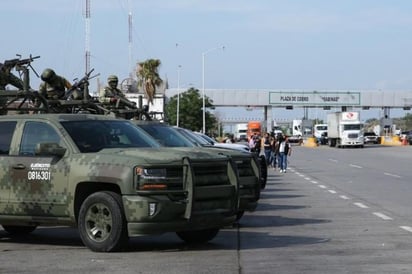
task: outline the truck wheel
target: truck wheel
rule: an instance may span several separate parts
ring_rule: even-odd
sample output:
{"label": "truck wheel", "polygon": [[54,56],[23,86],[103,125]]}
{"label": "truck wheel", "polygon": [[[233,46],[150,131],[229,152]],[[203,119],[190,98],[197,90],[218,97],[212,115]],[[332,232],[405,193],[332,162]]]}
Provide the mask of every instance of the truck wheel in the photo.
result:
{"label": "truck wheel", "polygon": [[128,239],[125,218],[121,198],[119,194],[113,192],[105,191],[103,192],[96,192],[87,197],[81,206],[79,214],[78,225],[80,236],[84,244],[93,251],[100,252],[105,252],[116,251],[122,248],[126,243]]}
{"label": "truck wheel", "polygon": [[30,233],[34,231],[37,227],[38,226],[22,226],[6,225],[2,225],[3,229],[10,234],[15,235],[29,234]]}
{"label": "truck wheel", "polygon": [[177,236],[181,239],[190,244],[199,244],[208,242],[214,238],[218,233],[219,232],[219,228],[211,228],[213,229],[208,229],[192,231],[184,231],[176,232]]}

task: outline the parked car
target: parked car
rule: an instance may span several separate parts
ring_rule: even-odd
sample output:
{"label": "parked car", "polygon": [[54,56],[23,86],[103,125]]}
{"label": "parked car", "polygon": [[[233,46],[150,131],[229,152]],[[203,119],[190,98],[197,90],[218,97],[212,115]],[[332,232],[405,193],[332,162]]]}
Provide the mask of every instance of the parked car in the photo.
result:
{"label": "parked car", "polygon": [[402,132],[401,138],[406,138],[407,140],[409,145],[412,145],[412,131],[406,131]]}
{"label": "parked car", "polygon": [[235,143],[220,143],[215,140],[207,135],[197,132],[192,132],[202,138],[206,141],[211,145],[224,148],[228,148],[236,150],[244,151],[248,152],[250,151],[249,146],[245,144]]}
{"label": "parked car", "polygon": [[365,132],[364,135],[364,142],[365,144],[369,143],[378,144],[379,142],[379,136],[375,135],[377,134],[373,132]]}

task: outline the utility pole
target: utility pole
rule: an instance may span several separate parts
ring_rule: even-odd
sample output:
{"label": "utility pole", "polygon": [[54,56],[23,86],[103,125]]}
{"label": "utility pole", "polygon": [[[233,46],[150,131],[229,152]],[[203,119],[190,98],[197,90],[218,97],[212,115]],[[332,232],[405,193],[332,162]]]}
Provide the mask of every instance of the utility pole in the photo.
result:
{"label": "utility pole", "polygon": [[90,0],[86,0],[86,5],[85,24],[85,66],[86,74],[89,73],[90,69]]}
{"label": "utility pole", "polygon": [[133,71],[134,69],[132,63],[132,57],[133,59],[132,52],[132,25],[133,23],[132,18],[132,14],[130,0],[128,0],[129,11],[128,18],[128,42],[129,60],[129,68],[130,72],[129,76],[132,80],[133,76]]}

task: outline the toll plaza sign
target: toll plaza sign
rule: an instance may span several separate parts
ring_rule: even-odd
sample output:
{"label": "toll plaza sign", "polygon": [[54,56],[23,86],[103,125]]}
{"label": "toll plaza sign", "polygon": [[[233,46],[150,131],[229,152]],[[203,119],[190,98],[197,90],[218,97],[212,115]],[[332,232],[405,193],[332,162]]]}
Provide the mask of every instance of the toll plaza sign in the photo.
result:
{"label": "toll plaza sign", "polygon": [[280,91],[278,92],[269,92],[269,104],[274,105],[291,106],[295,105],[306,106],[360,106],[360,92],[319,92],[315,91],[311,92],[296,92]]}

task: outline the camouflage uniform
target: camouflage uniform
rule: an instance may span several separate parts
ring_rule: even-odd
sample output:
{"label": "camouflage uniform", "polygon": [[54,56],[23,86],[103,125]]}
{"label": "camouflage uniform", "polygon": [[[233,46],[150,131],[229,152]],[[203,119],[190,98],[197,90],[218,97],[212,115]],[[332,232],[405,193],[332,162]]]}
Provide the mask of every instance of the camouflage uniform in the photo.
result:
{"label": "camouflage uniform", "polygon": [[21,90],[23,90],[23,83],[21,79],[14,75],[6,68],[0,63],[0,90],[5,90],[7,85],[9,84]]}
{"label": "camouflage uniform", "polygon": [[39,91],[39,93],[48,99],[60,99],[64,98],[66,91],[72,87],[71,83],[63,77],[60,76],[56,74],[53,70],[49,69],[45,69],[42,74],[40,78],[44,81],[40,84]]}
{"label": "camouflage uniform", "polygon": [[[0,91],[2,91],[6,90],[6,86],[10,84],[11,85],[21,90],[23,90],[24,89],[22,80],[10,72],[10,69],[6,68],[3,64],[0,63]],[[4,97],[0,97],[0,106],[2,106],[6,104],[8,99]],[[0,110],[0,115],[3,115],[7,114],[7,110]]]}
{"label": "camouflage uniform", "polygon": [[124,94],[121,90],[117,88],[118,82],[118,77],[114,75],[110,75],[107,80],[108,82],[108,86],[107,86],[100,92],[99,101],[103,104],[110,104],[115,105],[117,102],[119,97],[125,100],[127,100],[127,99]]}

